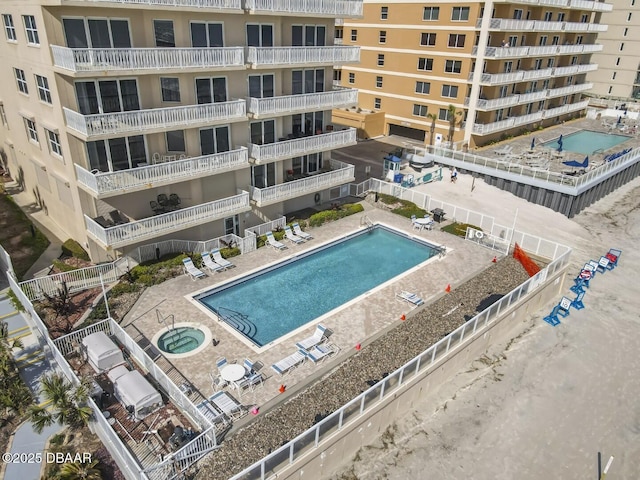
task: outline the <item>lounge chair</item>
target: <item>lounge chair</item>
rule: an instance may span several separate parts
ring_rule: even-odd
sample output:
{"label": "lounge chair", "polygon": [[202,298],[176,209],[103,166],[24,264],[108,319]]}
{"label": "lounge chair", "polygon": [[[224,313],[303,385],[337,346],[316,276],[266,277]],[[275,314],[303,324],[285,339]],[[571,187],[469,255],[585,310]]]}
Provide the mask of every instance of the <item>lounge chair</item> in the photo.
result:
{"label": "lounge chair", "polygon": [[196,267],[193,262],[190,258],[184,258],[183,262],[185,274],[189,275],[194,279],[202,278],[206,277],[206,274]]}
{"label": "lounge chair", "polygon": [[221,254],[219,249],[213,249],[210,253],[210,254],[215,262],[216,263],[225,269],[228,269],[234,267],[235,265],[231,262],[223,258]]}
{"label": "lounge chair", "polygon": [[211,403],[207,400],[204,400],[195,407],[211,422],[216,423],[220,422],[226,424],[227,424],[224,414],[220,411]]}
{"label": "lounge chair", "polygon": [[293,243],[298,244],[303,243],[305,240],[298,236],[294,234],[290,227],[285,225],[284,229],[286,238]]}
{"label": "lounge chair", "polygon": [[202,259],[205,267],[211,271],[212,272],[216,272],[220,271],[225,270],[225,268],[213,261],[213,260],[208,252],[204,252],[202,255]]}
{"label": "lounge chair", "polygon": [[248,373],[245,377],[233,383],[239,392],[246,388],[253,390],[257,386],[263,386],[263,378],[261,374],[257,372]]}
{"label": "lounge chair", "polygon": [[210,377],[212,381],[212,387],[214,392],[221,390],[228,385],[228,382],[222,378],[219,374],[215,374],[211,372],[209,373]]}
{"label": "lounge chair", "polygon": [[419,296],[414,293],[409,292],[405,291],[400,291],[402,292],[396,293],[396,298],[403,301],[406,301],[411,304],[415,307],[422,305],[424,302]]}
{"label": "lounge chair", "polygon": [[280,242],[275,239],[272,232],[266,232],[266,237],[269,244],[271,246],[277,250],[282,250],[287,248],[284,244]]}
{"label": "lounge chair", "polygon": [[509,145],[505,145],[499,149],[495,149],[494,152],[495,153],[500,156],[504,156],[512,152],[513,148],[513,147]]}
{"label": "lounge chair", "polygon": [[308,358],[315,364],[332,355],[336,353],[338,349],[333,344],[327,343],[325,344],[320,344],[307,351],[302,351],[306,356]]}
{"label": "lounge chair", "polygon": [[242,415],[242,405],[239,403],[226,392],[224,391],[220,391],[211,396],[208,400],[220,410],[229,417],[233,418]]}
{"label": "lounge chair", "polygon": [[114,223],[109,220],[105,219],[104,216],[99,216],[94,218],[94,221],[104,228],[109,228],[114,226]]}
{"label": "lounge chair", "polygon": [[306,338],[295,344],[300,350],[307,350],[319,344],[326,339],[326,332],[327,328],[320,324],[318,324],[312,336]]}
{"label": "lounge chair", "polygon": [[228,363],[226,357],[221,357],[216,360],[216,366],[219,372],[224,366],[226,366]]}
{"label": "lounge chair", "polygon": [[294,233],[298,236],[306,240],[314,239],[313,238],[313,236],[303,231],[300,226],[297,222],[296,222],[292,224]]}
{"label": "lounge chair", "polygon": [[118,210],[114,210],[110,212],[109,213],[111,219],[115,225],[120,225],[125,224],[130,222],[130,221],[127,217],[123,217],[119,211]]}
{"label": "lounge chair", "polygon": [[282,376],[289,372],[294,368],[300,364],[303,363],[307,356],[299,350],[277,362],[271,366],[273,370],[281,376]]}

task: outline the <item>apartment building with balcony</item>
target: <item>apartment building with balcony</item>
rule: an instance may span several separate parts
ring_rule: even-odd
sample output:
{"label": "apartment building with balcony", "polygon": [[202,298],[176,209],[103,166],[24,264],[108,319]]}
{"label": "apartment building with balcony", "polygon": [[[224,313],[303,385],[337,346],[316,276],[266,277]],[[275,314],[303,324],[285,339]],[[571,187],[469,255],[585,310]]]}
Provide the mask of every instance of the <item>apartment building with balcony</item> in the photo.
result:
{"label": "apartment building with balcony", "polygon": [[86,247],[95,261],[115,256],[139,245],[169,238],[204,240],[231,233],[242,236],[244,229],[313,204],[340,196],[354,176],[353,166],[331,159],[331,150],[356,143],[354,129],[332,129],[330,110],[357,104],[357,89],[332,87],[332,66],[359,61],[359,47],[333,45],[334,18],[362,15],[362,0],[172,0],[19,0],[1,2],[4,35],[0,49],[6,65],[0,77],[0,147],[4,149],[11,174],[63,230]]}
{"label": "apartment building with balcony", "polygon": [[[593,87],[586,79],[586,74],[597,69],[591,54],[603,50],[596,37],[608,28],[600,22],[603,12],[611,11],[611,5],[587,0],[511,0],[429,3],[412,1],[388,2],[381,0],[365,0],[363,19],[347,19],[336,27],[335,37],[345,46],[361,46],[361,62],[357,65],[346,65],[334,73],[335,84],[359,89],[359,106],[365,117],[367,111],[386,113],[384,134],[398,134],[430,143],[447,142],[452,124],[454,128],[452,141],[469,147],[480,146],[502,137],[557,123],[584,114],[587,104],[582,95]],[[338,109],[336,119],[342,115]]]}
{"label": "apartment building with balcony", "polygon": [[640,39],[637,35],[637,30],[640,25],[640,4],[633,0],[611,0],[613,10],[603,14],[602,20],[610,28],[598,36],[598,42],[603,46],[602,50],[593,55],[593,61],[598,64],[598,69],[589,73],[587,77],[588,81],[594,83],[590,94],[596,97],[623,100],[640,100]]}

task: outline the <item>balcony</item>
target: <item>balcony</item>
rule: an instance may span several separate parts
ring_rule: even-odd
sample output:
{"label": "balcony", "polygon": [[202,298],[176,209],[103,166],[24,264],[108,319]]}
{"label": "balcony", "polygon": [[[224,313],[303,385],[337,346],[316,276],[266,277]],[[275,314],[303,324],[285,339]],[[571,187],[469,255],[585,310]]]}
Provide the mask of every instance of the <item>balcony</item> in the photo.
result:
{"label": "balcony", "polygon": [[60,46],[52,45],[53,63],[60,73],[74,76],[84,76],[108,72],[116,75],[132,71],[136,74],[182,72],[190,70],[213,69],[244,69],[244,47],[196,48],[140,48],[118,49],[72,49]]}
{"label": "balcony", "polygon": [[280,66],[330,65],[338,65],[350,63],[356,63],[360,61],[360,51],[359,47],[347,46],[316,46],[304,47],[293,46],[291,47],[247,47],[247,63],[253,68]]}
{"label": "balcony", "polygon": [[591,71],[597,70],[598,66],[597,64],[584,64],[580,65],[573,65],[561,67],[557,67],[553,69],[552,76],[557,77],[583,73]]}
{"label": "balcony", "polygon": [[547,90],[547,98],[551,98],[569,95],[589,90],[593,87],[593,83],[581,83],[583,84],[571,85]]}
{"label": "balcony", "polygon": [[78,182],[81,187],[96,198],[105,198],[183,181],[227,172],[248,167],[248,152],[246,146],[235,150],[209,155],[202,156],[142,167],[105,173],[93,173],[76,164],[75,166]]}
{"label": "balcony", "polygon": [[298,180],[290,181],[282,184],[264,188],[260,188],[252,187],[251,195],[253,203],[260,207],[287,200],[341,185],[355,180],[354,170],[355,166],[334,160],[330,160],[331,171],[326,173],[322,173]]}
{"label": "balcony", "polygon": [[496,0],[496,3],[509,3],[561,8],[601,12],[608,12],[612,11],[613,5],[590,0]]}
{"label": "balcony", "polygon": [[304,16],[338,18],[351,18],[362,17],[363,13],[363,0],[244,0],[244,9],[248,11],[252,14],[260,14],[267,15],[271,14],[281,16]]}
{"label": "balcony", "polygon": [[[492,30],[507,31],[527,31],[550,32],[564,31],[567,32],[602,32],[607,31],[608,25],[586,23],[551,21],[529,20],[520,20],[512,19],[492,18],[489,27]],[[482,18],[476,22],[476,29],[481,28]]]}
{"label": "balcony", "polygon": [[474,124],[473,129],[473,134],[482,135],[487,135],[498,131],[507,130],[522,125],[532,123],[543,119],[543,112],[538,112],[530,114],[515,117],[511,117],[500,121],[484,124]]}
{"label": "balcony", "polygon": [[[483,84],[492,85],[496,85],[526,81],[529,81],[542,78],[548,78],[552,72],[552,68],[547,69],[533,70],[518,70],[513,72],[496,74],[492,74],[482,73],[480,82]],[[473,79],[473,74],[469,74],[469,81]]]}
{"label": "balcony", "polygon": [[544,118],[546,119],[556,117],[560,115],[566,114],[585,109],[590,105],[588,100],[576,103],[568,104],[553,108],[549,108],[544,111]]}
{"label": "balcony", "polygon": [[250,210],[249,193],[244,191],[237,195],[166,213],[116,226],[104,228],[90,218],[85,215],[86,228],[91,237],[108,248],[117,248],[149,240],[175,232],[211,222],[245,212]]}
{"label": "balcony", "polygon": [[356,128],[349,128],[345,130],[282,141],[263,145],[249,144],[249,157],[253,159],[253,164],[263,164],[310,154],[344,147],[356,144]]}
{"label": "balcony", "polygon": [[71,133],[86,141],[86,140],[110,136],[120,136],[128,134],[134,134],[162,132],[174,128],[196,127],[242,121],[246,121],[246,103],[243,99],[226,102],[131,111],[84,115],[67,108],[63,108],[67,125]]}
{"label": "balcony", "polygon": [[[174,10],[178,9],[199,11],[208,13],[218,11],[225,11],[225,13],[242,13],[242,7],[241,0],[95,0],[78,2],[78,0],[58,0],[61,5],[66,5],[77,6],[81,2],[83,7],[89,7],[93,6],[107,8],[114,8],[116,3],[119,8],[128,7],[138,9],[146,7],[152,7],[158,9]],[[48,2],[49,5],[54,2]]]}
{"label": "balcony", "polygon": [[[485,53],[485,57],[490,59],[511,58],[518,58],[539,56],[562,55],[569,54],[592,53],[603,50],[603,46],[599,44],[588,44],[590,45],[578,44],[580,45],[546,46],[500,47],[487,47]],[[472,55],[477,55],[477,45],[472,48]]]}
{"label": "balcony", "polygon": [[357,102],[358,93],[357,89],[338,89],[332,91],[265,98],[255,98],[251,97],[247,99],[247,110],[254,118],[258,118],[266,116],[270,117],[315,111],[328,110],[334,108],[355,106]]}
{"label": "balcony", "polygon": [[[547,90],[543,90],[541,91],[513,95],[501,98],[491,99],[479,99],[477,105],[477,109],[483,111],[489,111],[521,104],[524,104],[547,98]],[[470,100],[467,96],[465,99],[465,106],[469,106]]]}

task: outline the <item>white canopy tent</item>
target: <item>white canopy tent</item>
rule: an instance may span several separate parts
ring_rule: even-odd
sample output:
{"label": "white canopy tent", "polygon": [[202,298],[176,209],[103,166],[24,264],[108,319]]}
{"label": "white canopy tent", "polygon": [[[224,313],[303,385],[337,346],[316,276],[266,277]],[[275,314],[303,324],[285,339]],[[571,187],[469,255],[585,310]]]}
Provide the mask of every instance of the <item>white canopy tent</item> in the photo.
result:
{"label": "white canopy tent", "polygon": [[125,362],[122,351],[118,347],[104,332],[96,332],[83,338],[82,343],[86,353],[88,362],[94,369],[98,373],[105,371]]}
{"label": "white canopy tent", "polygon": [[139,371],[135,370],[124,373],[122,369],[126,367],[120,366],[108,374],[113,383],[115,396],[125,407],[132,406],[134,415],[136,419],[141,420],[155,410],[163,405],[161,394],[149,383]]}

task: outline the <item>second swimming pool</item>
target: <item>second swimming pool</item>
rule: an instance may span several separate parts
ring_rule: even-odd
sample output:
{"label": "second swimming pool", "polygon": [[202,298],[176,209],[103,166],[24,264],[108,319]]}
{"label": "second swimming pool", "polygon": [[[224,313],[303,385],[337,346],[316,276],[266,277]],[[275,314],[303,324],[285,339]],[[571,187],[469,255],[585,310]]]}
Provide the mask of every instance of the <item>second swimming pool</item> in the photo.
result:
{"label": "second swimming pool", "polygon": [[197,300],[258,346],[263,346],[338,307],[438,254],[439,249],[429,244],[379,225],[367,231],[358,232],[345,238],[302,255],[196,296]]}

